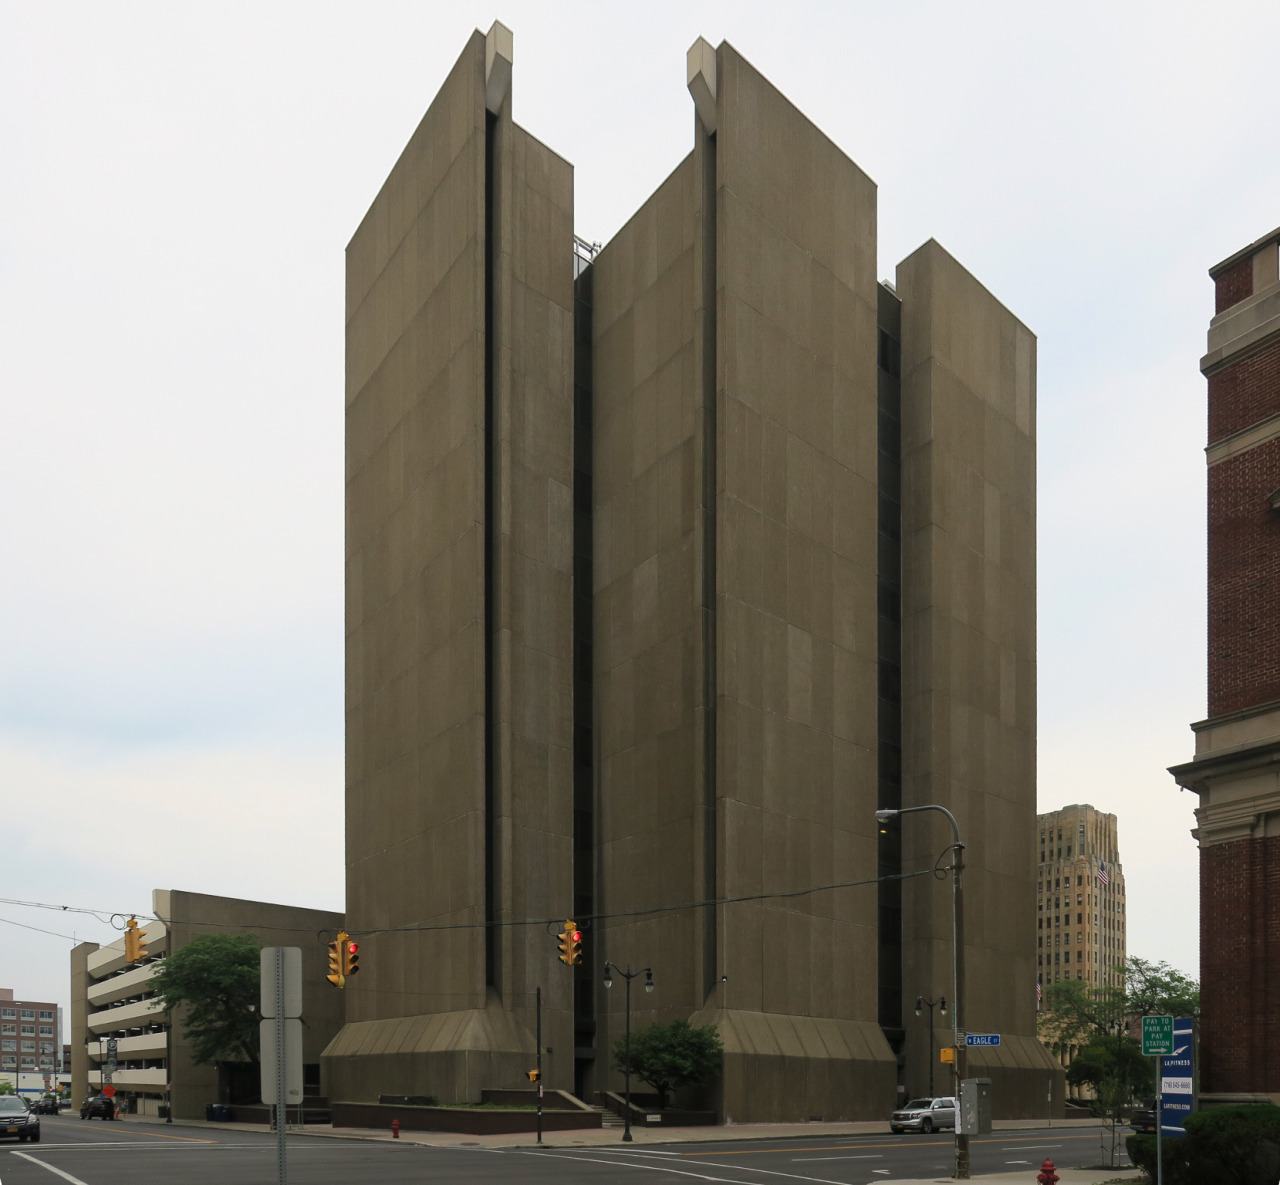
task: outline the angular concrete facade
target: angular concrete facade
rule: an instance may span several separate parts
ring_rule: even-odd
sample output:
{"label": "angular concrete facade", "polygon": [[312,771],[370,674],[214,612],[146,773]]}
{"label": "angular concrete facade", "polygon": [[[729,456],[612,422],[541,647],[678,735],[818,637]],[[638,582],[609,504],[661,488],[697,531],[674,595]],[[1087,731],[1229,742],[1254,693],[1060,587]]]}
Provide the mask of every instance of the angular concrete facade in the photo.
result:
{"label": "angular concrete facade", "polygon": [[[1035,618],[1034,577],[1034,336],[932,242],[900,265],[896,290],[876,282],[876,186],[730,45],[694,44],[687,63],[695,111],[693,150],[607,245],[574,261],[571,168],[511,121],[511,35],[499,25],[472,39],[354,238],[348,252],[348,928],[364,938],[365,970],[347,991],[348,1023],[327,1052],[329,1091],[339,1101],[399,1092],[474,1100],[481,1088],[518,1086],[534,1055],[533,993],[541,987],[545,1082],[582,1093],[615,1086],[607,1051],[624,1029],[623,991],[600,989],[602,963],[653,969],[655,992],[633,995],[633,1024],[679,1017],[720,1026],[727,1062],[712,1102],[731,1120],[883,1117],[903,1081],[924,1082],[926,1034],[903,1025],[904,1000],[949,984],[951,896],[926,874],[944,843],[927,825],[879,835],[877,807],[942,802],[958,814],[968,845],[970,1027],[1005,1033],[1000,1059],[973,1068],[996,1079],[998,1114],[1042,1113],[1044,1075],[1058,1072],[1034,1038]],[[571,971],[555,960],[554,923],[571,916],[585,925],[585,962]]]}

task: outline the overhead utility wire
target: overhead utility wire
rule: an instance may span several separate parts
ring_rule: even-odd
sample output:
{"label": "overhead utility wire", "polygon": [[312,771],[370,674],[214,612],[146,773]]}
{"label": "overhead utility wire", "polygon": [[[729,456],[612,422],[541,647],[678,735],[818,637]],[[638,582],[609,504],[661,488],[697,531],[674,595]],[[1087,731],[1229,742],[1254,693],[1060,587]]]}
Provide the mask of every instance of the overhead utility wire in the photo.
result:
{"label": "overhead utility wire", "polygon": [[[641,917],[757,901],[791,899],[817,893],[927,876],[936,876],[949,869],[939,869],[936,865],[927,869],[785,891],[768,892],[646,908],[582,916],[581,922],[601,922],[615,919]],[[476,929],[503,927],[558,925],[561,919],[557,918],[527,919],[432,924],[374,928],[359,931],[359,935]],[[164,924],[201,925],[221,928],[236,927],[251,930],[261,928],[261,923],[208,921],[185,919],[167,919],[144,913],[125,913],[117,911],[108,916],[158,921]],[[92,914],[99,917],[103,911],[16,901],[0,898],[0,904],[11,904]],[[315,927],[285,926],[265,927],[275,931],[315,933]]]}

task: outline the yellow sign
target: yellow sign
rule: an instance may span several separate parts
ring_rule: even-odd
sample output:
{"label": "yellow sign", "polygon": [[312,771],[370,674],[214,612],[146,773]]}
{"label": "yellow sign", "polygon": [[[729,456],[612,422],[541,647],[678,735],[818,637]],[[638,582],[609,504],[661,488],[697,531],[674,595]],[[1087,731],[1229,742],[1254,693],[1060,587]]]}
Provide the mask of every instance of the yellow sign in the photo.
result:
{"label": "yellow sign", "polygon": [[952,1047],[945,1047],[940,1049],[940,1062],[947,1064],[955,1064],[955,1049]]}

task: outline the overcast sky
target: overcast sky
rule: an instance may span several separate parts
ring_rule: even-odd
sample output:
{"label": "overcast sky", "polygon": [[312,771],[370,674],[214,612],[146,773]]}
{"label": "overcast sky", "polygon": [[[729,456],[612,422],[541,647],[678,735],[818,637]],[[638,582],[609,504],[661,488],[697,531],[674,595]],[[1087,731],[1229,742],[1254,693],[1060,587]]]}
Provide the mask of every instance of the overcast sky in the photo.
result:
{"label": "overcast sky", "polygon": [[[1083,801],[1116,813],[1129,892],[1129,952],[1197,972],[1195,803],[1164,771],[1193,754],[1189,723],[1204,716],[1204,384],[1197,367],[1213,302],[1207,267],[1280,224],[1276,67],[1280,5],[1269,3],[700,3],[324,3],[93,3],[0,0],[0,804],[0,897],[116,912],[148,911],[154,886],[341,909],[344,895],[342,830],[343,260],[344,246],[472,30],[500,18],[515,31],[514,118],[575,164],[577,233],[604,242],[691,148],[693,114],[684,79],[685,50],[698,35],[732,42],[879,183],[880,275],[932,235],[1039,335],[1040,810]],[[27,997],[68,1001],[68,940],[0,923],[0,983]],[[103,920],[3,903],[0,919],[104,943],[116,935]]]}

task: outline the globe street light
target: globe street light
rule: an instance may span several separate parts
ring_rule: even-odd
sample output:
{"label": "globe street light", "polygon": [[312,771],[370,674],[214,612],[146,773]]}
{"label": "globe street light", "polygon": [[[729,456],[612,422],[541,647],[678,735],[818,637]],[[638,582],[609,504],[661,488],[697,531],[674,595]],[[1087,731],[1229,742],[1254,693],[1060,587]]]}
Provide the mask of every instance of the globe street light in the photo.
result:
{"label": "globe street light", "polygon": [[[897,809],[880,809],[875,812],[877,820],[883,824],[903,814],[925,811],[937,811],[947,816],[953,831],[953,933],[953,1036],[955,1056],[954,1069],[957,1085],[957,1095],[967,1069],[967,1055],[962,1018],[962,1008],[964,984],[964,928],[962,878],[964,845],[961,841],[957,820],[949,809],[936,803]],[[970,1180],[970,1154],[968,1133],[961,1133],[961,1119],[958,1114],[955,1132],[955,1178],[963,1180]]]}
{"label": "globe street light", "polygon": [[626,980],[626,1012],[624,1073],[625,1077],[625,1097],[623,1142],[632,1142],[631,1127],[630,1076],[631,1030],[631,981],[642,974],[646,975],[644,986],[645,992],[653,992],[654,986],[652,971],[647,967],[633,972],[629,969],[623,970],[607,960],[604,966],[603,986],[607,989],[612,987],[611,971],[616,971]]}
{"label": "globe street light", "polygon": [[916,1002],[915,1015],[920,1016],[924,1007],[928,1007],[929,1011],[929,1098],[934,1098],[934,1042],[933,1011],[935,1006],[939,1007],[940,1012],[944,1017],[947,1013],[947,1007],[945,995],[936,1000],[926,999],[919,995]]}

